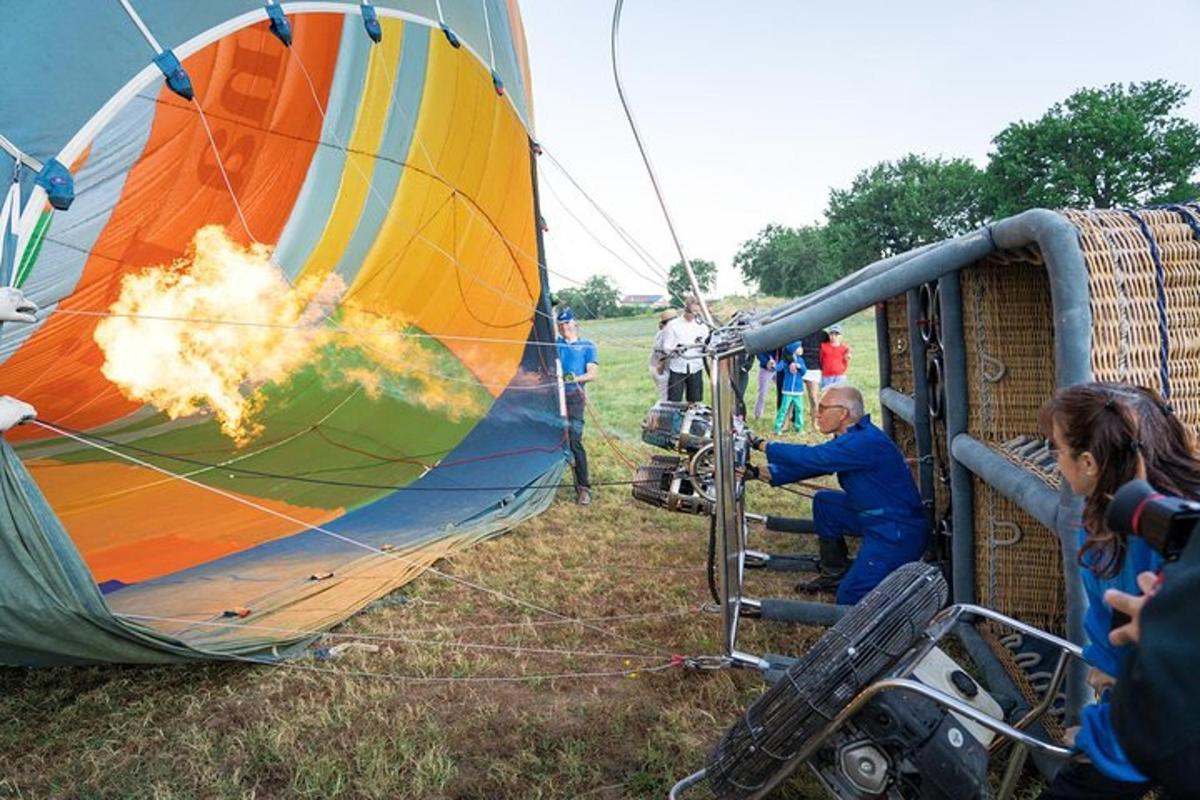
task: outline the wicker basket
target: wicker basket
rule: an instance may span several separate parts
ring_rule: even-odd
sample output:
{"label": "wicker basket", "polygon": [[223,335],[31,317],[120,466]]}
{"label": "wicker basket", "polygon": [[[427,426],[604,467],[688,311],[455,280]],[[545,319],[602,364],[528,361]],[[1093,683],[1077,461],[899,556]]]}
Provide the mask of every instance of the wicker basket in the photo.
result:
{"label": "wicker basket", "polygon": [[1060,544],[1055,534],[983,481],[973,480],[975,537],[976,599],[981,604],[1032,625],[1062,635],[1065,631],[1066,604]]}
{"label": "wicker basket", "polygon": [[1127,381],[1155,389],[1168,395],[1179,416],[1194,427],[1200,424],[1200,210],[1180,206],[1177,210],[1124,211],[1120,210],[1067,211],[1061,212],[1080,230],[1080,243],[1088,266],[1093,329],[1092,369],[1097,380]]}
{"label": "wicker basket", "polygon": [[907,296],[902,294],[885,301],[889,348],[891,363],[891,387],[900,393],[911,395],[914,389],[910,345],[908,333],[907,308]]}
{"label": "wicker basket", "polygon": [[966,377],[968,392],[968,432],[983,442],[1001,442],[1017,436],[1036,432],[1038,412],[1054,389],[1054,334],[1048,278],[1044,267],[1034,253],[1023,251],[1004,258],[991,258],[962,270],[963,319],[966,343]]}

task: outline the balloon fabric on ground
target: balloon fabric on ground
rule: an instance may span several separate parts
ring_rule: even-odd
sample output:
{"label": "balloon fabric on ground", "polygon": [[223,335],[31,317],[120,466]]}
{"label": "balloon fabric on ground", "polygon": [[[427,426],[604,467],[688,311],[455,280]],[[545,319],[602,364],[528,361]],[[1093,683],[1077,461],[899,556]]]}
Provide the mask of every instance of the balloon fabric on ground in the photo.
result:
{"label": "balloon fabric on ground", "polygon": [[[33,159],[67,165],[75,198],[66,210],[50,209],[31,181],[22,187],[22,249],[11,269],[21,290],[43,309],[36,324],[0,328],[0,389],[37,407],[39,421],[11,430],[3,447],[9,513],[0,526],[0,606],[0,662],[23,665],[232,657],[275,658],[420,573],[436,559],[544,510],[561,471],[563,433],[538,237],[528,70],[519,13],[511,3],[377,2],[380,40],[368,36],[359,2],[288,11],[291,46],[277,38],[261,2],[224,0],[202,3],[66,3],[56,10],[58,35],[79,57],[70,65],[29,58],[32,39],[1,56],[14,80],[0,92],[0,133]],[[156,63],[172,66],[172,54],[187,75],[195,100],[171,90]],[[13,22],[36,27],[37,9],[26,5]],[[459,48],[442,32],[443,23],[458,34]]]}

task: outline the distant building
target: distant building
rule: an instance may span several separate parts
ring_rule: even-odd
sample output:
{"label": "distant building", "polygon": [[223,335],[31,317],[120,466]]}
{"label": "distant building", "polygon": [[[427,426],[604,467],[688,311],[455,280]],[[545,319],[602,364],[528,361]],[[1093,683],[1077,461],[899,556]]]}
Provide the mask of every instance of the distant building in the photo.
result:
{"label": "distant building", "polygon": [[628,307],[639,306],[652,307],[666,304],[668,296],[660,294],[629,294],[621,297],[619,303],[621,306]]}

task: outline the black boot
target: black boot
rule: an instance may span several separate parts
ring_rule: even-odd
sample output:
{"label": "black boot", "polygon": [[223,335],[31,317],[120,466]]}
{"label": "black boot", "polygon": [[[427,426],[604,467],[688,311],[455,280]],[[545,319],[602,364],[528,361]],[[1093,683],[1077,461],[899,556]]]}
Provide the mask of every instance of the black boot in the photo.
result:
{"label": "black boot", "polygon": [[799,582],[795,587],[796,592],[835,592],[850,566],[850,560],[848,556],[848,548],[843,536],[835,538],[819,538],[820,568],[817,577]]}

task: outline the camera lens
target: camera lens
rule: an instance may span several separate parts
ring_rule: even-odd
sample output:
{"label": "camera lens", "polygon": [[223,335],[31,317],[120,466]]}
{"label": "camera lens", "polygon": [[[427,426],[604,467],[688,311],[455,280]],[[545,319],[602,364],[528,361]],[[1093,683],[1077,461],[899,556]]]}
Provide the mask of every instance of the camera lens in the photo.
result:
{"label": "camera lens", "polygon": [[1137,528],[1140,512],[1146,501],[1159,495],[1150,484],[1143,480],[1133,480],[1121,486],[1112,498],[1105,515],[1105,521],[1110,530],[1128,535],[1139,535]]}

